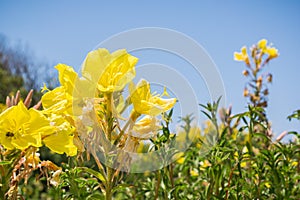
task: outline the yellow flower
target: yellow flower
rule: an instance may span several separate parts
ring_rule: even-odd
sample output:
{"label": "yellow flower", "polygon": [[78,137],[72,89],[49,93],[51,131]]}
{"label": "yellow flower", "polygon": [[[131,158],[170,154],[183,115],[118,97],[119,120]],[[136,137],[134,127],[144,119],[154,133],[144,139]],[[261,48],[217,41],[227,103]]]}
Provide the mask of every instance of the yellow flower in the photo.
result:
{"label": "yellow flower", "polygon": [[152,116],[155,116],[160,114],[163,112],[165,112],[170,109],[174,106],[176,102],[176,98],[163,99],[157,95],[155,95],[151,94],[150,85],[146,80],[142,80],[135,86],[132,82],[129,87],[130,94],[130,98],[133,105],[135,111],[140,114],[144,114]]}
{"label": "yellow flower", "polygon": [[265,39],[261,39],[257,44],[258,48],[263,49],[265,49],[267,46],[267,40]]}
{"label": "yellow flower", "polygon": [[270,182],[266,182],[264,185],[268,188],[272,187],[271,186]]}
{"label": "yellow flower", "polygon": [[185,160],[184,153],[182,152],[180,152],[176,154],[175,153],[174,157],[177,163],[179,164],[183,164]]}
{"label": "yellow flower", "polygon": [[208,160],[204,160],[204,163],[202,160],[200,163],[200,170],[204,171],[205,169],[211,166],[211,164]]}
{"label": "yellow flower", "polygon": [[269,55],[269,58],[274,58],[278,56],[278,50],[276,48],[272,47],[268,48],[265,50],[265,53]]}
{"label": "yellow flower", "polygon": [[196,169],[192,169],[191,171],[190,169],[190,175],[193,177],[199,176],[199,174],[197,170]]}
{"label": "yellow flower", "polygon": [[30,146],[38,147],[42,146],[41,135],[46,133],[46,134],[50,133],[54,130],[50,125],[49,121],[46,118],[41,112],[34,109],[27,109],[21,100],[16,106],[13,106],[4,111],[0,116],[0,142],[5,148],[10,150],[16,148],[22,150],[26,149]]}
{"label": "yellow flower", "polygon": [[180,157],[182,158],[179,158],[176,162],[179,164],[183,164],[185,160],[185,157]]}
{"label": "yellow flower", "polygon": [[296,167],[297,165],[298,167],[298,162],[297,161],[293,161],[291,164],[291,165]]}
{"label": "yellow flower", "polygon": [[61,154],[65,153],[69,156],[73,156],[77,154],[77,148],[74,144],[73,141],[75,128],[67,121],[62,117],[58,115],[52,115],[50,116],[51,124],[55,129],[54,133],[47,134],[43,134],[42,136],[42,140],[45,145],[46,146],[51,150],[56,153]]}
{"label": "yellow flower", "polygon": [[270,59],[274,58],[278,56],[278,50],[276,48],[269,46],[267,46],[267,40],[265,39],[260,40],[257,44],[257,47],[262,50],[262,52],[268,55],[269,55],[269,59]]}
{"label": "yellow flower", "polygon": [[247,50],[245,46],[244,45],[241,49],[241,52],[234,52],[234,60],[239,61],[243,61],[248,65],[250,64],[248,55]]}
{"label": "yellow flower", "polygon": [[105,92],[111,92],[118,91],[122,90],[125,86],[127,84],[135,77],[135,67],[134,67],[138,60],[136,57],[132,56],[124,49],[118,50],[110,54],[108,50],[102,48],[89,52],[84,62],[82,71],[82,75],[89,80],[97,84],[98,91]]}

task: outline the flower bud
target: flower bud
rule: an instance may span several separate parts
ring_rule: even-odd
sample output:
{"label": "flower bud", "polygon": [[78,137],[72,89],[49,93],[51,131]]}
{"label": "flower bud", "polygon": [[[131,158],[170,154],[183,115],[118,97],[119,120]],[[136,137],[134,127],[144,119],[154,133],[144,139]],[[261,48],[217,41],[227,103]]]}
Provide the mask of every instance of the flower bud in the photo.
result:
{"label": "flower bud", "polygon": [[247,77],[249,75],[249,71],[248,70],[244,70],[243,73],[243,75]]}
{"label": "flower bud", "polygon": [[249,96],[249,90],[246,88],[245,87],[243,94],[244,98],[245,97]]}
{"label": "flower bud", "polygon": [[267,77],[267,81],[270,83],[272,83],[272,74],[269,74]]}

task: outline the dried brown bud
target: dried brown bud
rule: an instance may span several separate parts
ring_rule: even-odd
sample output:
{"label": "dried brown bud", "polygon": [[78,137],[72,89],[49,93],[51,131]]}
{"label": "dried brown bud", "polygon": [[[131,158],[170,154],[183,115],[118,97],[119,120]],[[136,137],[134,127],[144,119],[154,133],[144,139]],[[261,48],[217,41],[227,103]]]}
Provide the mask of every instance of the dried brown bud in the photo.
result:
{"label": "dried brown bud", "polygon": [[267,96],[269,94],[268,89],[265,89],[263,92],[264,95]]}
{"label": "dried brown bud", "polygon": [[243,95],[245,97],[249,96],[249,90],[246,88],[244,88]]}
{"label": "dried brown bud", "polygon": [[256,102],[260,101],[260,96],[257,96],[253,94],[252,93],[250,99],[252,102]]}
{"label": "dried brown bud", "polygon": [[262,76],[259,76],[257,80],[258,82],[262,82]]}
{"label": "dried brown bud", "polygon": [[268,103],[267,105],[267,101],[264,101],[260,103],[256,106],[263,107],[267,107]]}
{"label": "dried brown bud", "polygon": [[244,70],[243,73],[243,75],[247,77],[249,75],[249,71],[248,70]]}
{"label": "dried brown bud", "polygon": [[270,83],[272,83],[272,78],[273,80],[272,74],[269,74],[267,77],[267,81]]}
{"label": "dried brown bud", "polygon": [[259,76],[256,82],[256,87],[260,89],[262,85],[262,76]]}

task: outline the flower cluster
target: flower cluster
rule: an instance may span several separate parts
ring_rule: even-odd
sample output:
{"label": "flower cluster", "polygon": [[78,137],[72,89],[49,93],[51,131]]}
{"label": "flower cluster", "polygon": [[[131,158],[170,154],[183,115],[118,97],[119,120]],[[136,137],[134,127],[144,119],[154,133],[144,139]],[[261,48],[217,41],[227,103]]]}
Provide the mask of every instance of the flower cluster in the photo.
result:
{"label": "flower cluster", "polygon": [[266,39],[262,39],[255,45],[250,48],[250,59],[245,45],[241,48],[241,52],[234,52],[234,60],[239,61],[245,62],[247,69],[243,71],[243,75],[250,78],[249,85],[246,86],[244,90],[244,96],[250,98],[250,102],[255,106],[263,107],[267,107],[267,98],[269,91],[265,83],[264,84],[264,79],[266,79],[267,83],[271,83],[273,78],[272,74],[262,74],[263,69],[269,61],[279,56],[278,50],[270,44],[269,45]]}
{"label": "flower cluster", "polygon": [[[88,53],[84,61],[80,75],[70,66],[63,64],[59,64],[55,67],[58,71],[59,86],[50,90],[45,85],[42,89],[43,95],[38,107],[29,108],[27,99],[24,103],[18,99],[12,98],[12,102],[7,109],[0,114],[0,144],[1,150],[19,150],[21,157],[20,164],[14,166],[14,170],[19,173],[20,177],[27,177],[29,172],[38,167],[30,167],[25,163],[30,162],[30,166],[44,166],[42,161],[31,158],[37,153],[39,147],[44,145],[54,152],[60,154],[64,153],[69,156],[74,156],[81,152],[86,151],[93,156],[100,170],[105,168],[99,161],[98,154],[102,153],[105,158],[104,162],[109,165],[106,170],[101,172],[105,178],[104,187],[106,192],[106,196],[110,196],[112,188],[113,177],[118,175],[113,173],[110,163],[117,161],[119,169],[127,167],[130,160],[123,152],[115,156],[115,161],[110,160],[112,156],[108,156],[116,146],[122,151],[129,152],[137,152],[137,147],[141,141],[155,136],[160,128],[158,116],[171,109],[177,103],[175,98],[163,98],[163,96],[151,91],[150,83],[142,79],[138,84],[132,83],[136,74],[135,67],[138,59],[130,54],[124,49],[118,50],[112,53],[105,49],[101,48]],[[121,116],[127,108],[130,113],[128,117]],[[128,88],[128,98],[123,96],[124,88]],[[17,190],[12,188],[10,194],[14,195]],[[13,185],[16,189],[19,178]],[[43,109],[39,110],[40,104],[42,104]]]}

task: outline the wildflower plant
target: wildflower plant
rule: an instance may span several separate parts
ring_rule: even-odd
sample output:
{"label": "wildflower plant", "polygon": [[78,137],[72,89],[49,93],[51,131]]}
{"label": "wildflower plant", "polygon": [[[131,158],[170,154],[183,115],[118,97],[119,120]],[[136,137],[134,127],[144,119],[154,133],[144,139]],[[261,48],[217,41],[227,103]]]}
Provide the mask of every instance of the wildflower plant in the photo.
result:
{"label": "wildflower plant", "polygon": [[[82,67],[81,78],[71,67],[61,64],[56,66],[59,72],[59,79],[61,86],[46,92],[42,98],[45,114],[56,123],[55,118],[59,117],[65,120],[64,125],[70,128],[74,143],[80,152],[85,151],[94,158],[98,168],[98,172],[85,168],[89,172],[96,174],[99,179],[99,186],[103,191],[107,199],[111,199],[114,188],[119,180],[119,174],[123,171],[131,171],[131,164],[138,147],[143,141],[155,136],[160,129],[158,116],[171,109],[176,104],[176,98],[171,98],[167,99],[158,94],[151,92],[150,83],[143,79],[136,85],[132,82],[135,76],[135,66],[138,60],[137,58],[127,53],[124,49],[116,51],[112,53],[105,49],[98,49],[88,53]],[[129,88],[129,96],[124,98],[122,93],[126,86]],[[122,116],[123,112],[127,109],[131,109],[127,118]],[[73,144],[68,144],[69,151],[73,151],[70,148]],[[68,142],[68,138],[61,139]]]}

